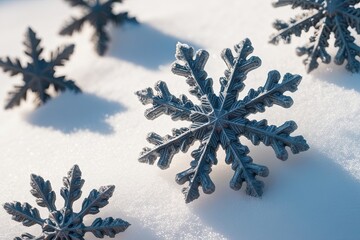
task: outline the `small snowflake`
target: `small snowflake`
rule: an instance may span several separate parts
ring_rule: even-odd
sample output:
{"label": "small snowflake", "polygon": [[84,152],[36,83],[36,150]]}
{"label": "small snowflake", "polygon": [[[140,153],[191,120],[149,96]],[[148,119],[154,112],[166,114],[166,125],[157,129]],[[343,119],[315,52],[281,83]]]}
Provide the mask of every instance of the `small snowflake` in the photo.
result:
{"label": "small snowflake", "polygon": [[246,39],[235,47],[236,56],[233,55],[230,49],[225,49],[222,53],[222,57],[228,68],[225,72],[225,77],[220,78],[221,89],[218,96],[214,94],[212,78],[208,78],[204,68],[209,56],[208,52],[201,50],[197,51],[194,59],[194,49],[184,44],[178,44],[176,51],[177,62],[173,65],[172,70],[174,74],[186,77],[186,81],[190,86],[189,92],[200,100],[200,105],[196,105],[183,94],[178,98],[170,93],[165,83],[161,81],[156,84],[157,96],[150,87],[136,93],[143,104],[152,104],[153,106],[145,111],[145,115],[148,119],[152,120],[163,114],[170,115],[173,120],[183,120],[191,122],[190,128],[173,129],[172,135],[162,137],[155,133],[149,133],[147,140],[156,146],[152,149],[144,148],[138,161],[153,164],[158,157],[157,165],[162,169],[168,168],[174,155],[180,151],[186,152],[197,139],[200,143],[199,148],[191,153],[193,159],[190,164],[190,168],[176,175],[176,182],[180,184],[189,183],[188,187],[184,188],[185,200],[188,204],[199,197],[199,186],[207,194],[214,192],[215,186],[209,176],[212,166],[217,164],[216,152],[220,144],[226,153],[225,163],[232,165],[234,173],[229,186],[235,190],[240,190],[243,182],[247,183],[246,193],[253,196],[261,196],[263,191],[263,182],[255,178],[258,175],[264,177],[268,176],[268,168],[252,163],[252,158],[248,156],[249,149],[240,142],[239,137],[244,135],[255,145],[262,143],[273,148],[277,157],[282,160],[289,158],[285,147],[288,146],[294,154],[304,151],[309,148],[302,136],[293,137],[289,136],[298,126],[292,121],[286,122],[279,127],[268,125],[266,120],[256,121],[247,119],[248,115],[266,111],[264,107],[270,107],[274,104],[288,108],[294,103],[290,97],[282,94],[287,91],[295,92],[302,76],[287,73],[280,83],[280,74],[276,71],[270,71],[265,85],[257,90],[252,89],[242,100],[238,100],[238,95],[243,89],[247,73],[261,65],[261,60],[257,57],[246,58],[253,50],[250,40]]}
{"label": "small snowflake", "polygon": [[308,55],[304,62],[307,67],[307,73],[318,67],[318,59],[327,64],[331,61],[331,57],[326,50],[329,45],[328,41],[332,32],[335,34],[335,46],[339,49],[333,61],[340,66],[347,59],[346,70],[353,72],[360,72],[360,63],[358,57],[360,57],[360,47],[355,43],[355,39],[350,33],[349,28],[354,28],[359,35],[360,31],[360,10],[354,6],[360,2],[360,0],[279,0],[272,4],[275,7],[280,7],[290,5],[294,8],[300,8],[308,11],[291,19],[288,23],[278,19],[273,25],[279,32],[272,36],[270,42],[276,45],[282,38],[286,43],[290,43],[292,35],[300,36],[303,31],[307,32],[313,26],[315,29],[315,34],[309,38],[309,43],[302,47],[297,48],[297,53],[300,57],[305,54]]}
{"label": "small snowflake", "polygon": [[86,215],[99,213],[100,209],[106,206],[116,187],[112,185],[100,187],[99,190],[92,190],[87,198],[85,198],[82,204],[81,211],[78,213],[73,212],[73,203],[81,197],[82,193],[81,189],[85,181],[81,177],[81,172],[77,164],[68,172],[68,176],[63,179],[64,188],[62,187],[60,193],[64,200],[64,206],[61,210],[57,210],[55,204],[56,196],[49,181],[45,181],[41,176],[31,174],[31,193],[36,199],[36,203],[41,207],[46,207],[49,212],[49,217],[45,219],[40,217],[39,210],[26,203],[21,204],[20,202],[6,203],[4,205],[5,210],[13,216],[12,219],[21,223],[25,226],[29,227],[37,224],[41,226],[42,230],[42,234],[36,237],[28,233],[24,234],[20,237],[15,238],[15,240],[38,239],[36,240],[85,240],[84,235],[89,231],[98,238],[102,238],[105,236],[113,237],[117,234],[124,231],[129,227],[129,223],[118,218],[114,219],[110,217],[103,219],[99,218],[95,219],[91,226],[84,226],[83,219]]}
{"label": "small snowflake", "polygon": [[37,38],[36,33],[30,28],[28,28],[24,44],[26,48],[25,54],[29,56],[31,60],[26,67],[23,67],[19,59],[12,60],[8,57],[4,60],[0,58],[0,67],[3,68],[4,72],[9,72],[11,76],[22,74],[23,76],[24,85],[19,86],[15,86],[15,90],[9,93],[9,100],[5,107],[7,109],[20,105],[22,99],[26,100],[28,90],[30,90],[36,94],[36,101],[38,105],[44,103],[51,98],[47,91],[52,84],[56,92],[61,91],[70,90],[77,93],[82,91],[80,89],[72,80],[66,80],[64,76],[56,77],[54,67],[63,66],[65,61],[69,60],[70,57],[74,50],[75,45],[68,45],[58,49],[50,54],[50,60],[48,61],[44,60],[41,56],[43,49],[40,45],[41,40]]}
{"label": "small snowflake", "polygon": [[117,2],[121,4],[122,0],[80,0],[64,0],[72,6],[76,6],[80,7],[85,10],[84,14],[81,18],[77,18],[73,17],[70,23],[65,25],[60,32],[61,35],[72,35],[76,31],[80,31],[85,22],[87,22],[93,27],[95,31],[92,37],[92,41],[95,43],[95,47],[96,51],[99,55],[104,55],[107,49],[107,45],[110,38],[106,30],[106,25],[111,22],[117,25],[122,25],[127,22],[136,24],[138,23],[135,17],[129,17],[127,12],[113,13],[113,4]]}

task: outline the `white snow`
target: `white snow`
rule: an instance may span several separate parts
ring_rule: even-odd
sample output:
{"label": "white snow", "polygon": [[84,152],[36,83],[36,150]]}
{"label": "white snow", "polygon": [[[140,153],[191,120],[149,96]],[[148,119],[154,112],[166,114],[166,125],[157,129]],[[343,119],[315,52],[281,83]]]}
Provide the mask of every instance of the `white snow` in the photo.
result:
{"label": "white snow", "polygon": [[[133,225],[125,232],[118,235],[116,239],[321,239],[327,240],[360,239],[360,86],[359,75],[346,72],[343,66],[325,65],[307,75],[301,61],[294,53],[296,47],[307,39],[295,39],[292,45],[271,46],[266,42],[273,31],[271,24],[275,18],[286,19],[296,13],[289,8],[273,9],[269,1],[257,0],[246,1],[232,0],[225,1],[213,0],[127,0],[123,6],[141,22],[140,26],[127,26],[121,29],[110,28],[113,41],[108,54],[102,58],[97,56],[90,41],[91,29],[87,26],[81,33],[69,38],[56,35],[63,23],[78,12],[60,0],[1,0],[0,5],[0,56],[18,56],[25,62],[22,41],[27,27],[31,26],[43,40],[46,56],[60,44],[76,42],[76,50],[70,61],[59,72],[75,80],[84,91],[82,95],[64,94],[35,110],[30,99],[14,110],[0,110],[0,167],[1,185],[0,204],[14,200],[36,204],[30,193],[29,179],[30,173],[36,173],[51,181],[54,189],[58,194],[62,179],[74,163],[79,164],[85,180],[83,199],[92,188],[110,184],[116,184],[115,193],[108,206],[102,210],[100,216],[122,217]],[[232,45],[249,36],[255,48],[254,54],[262,59],[262,66],[248,75],[245,92],[251,87],[256,88],[264,83],[268,70],[277,69],[283,74],[287,72],[300,74],[304,77],[298,91],[291,95],[296,103],[289,109],[274,107],[255,118],[267,118],[271,124],[280,124],[287,120],[295,120],[299,127],[295,133],[306,138],[311,148],[309,152],[290,156],[287,162],[277,160],[272,150],[264,146],[254,147],[248,142],[253,160],[269,167],[271,175],[265,179],[266,189],[262,199],[247,197],[242,188],[238,193],[228,187],[232,170],[224,162],[224,152],[218,151],[219,164],[213,168],[212,177],[216,185],[216,192],[211,195],[202,194],[199,200],[187,205],[183,202],[181,187],[174,182],[174,175],[189,166],[190,154],[178,154],[167,171],[161,171],[156,167],[138,163],[137,157],[142,147],[147,146],[145,138],[148,132],[169,133],[173,127],[187,126],[187,123],[173,122],[165,116],[153,121],[147,121],[143,115],[145,107],[140,104],[133,92],[153,85],[157,80],[165,80],[173,94],[187,93],[188,88],[184,79],[173,75],[170,70],[177,40],[207,50],[212,54],[206,69],[216,82],[226,67],[220,57],[221,50]],[[11,239],[26,231],[37,233],[38,227],[27,228],[13,221],[4,210],[0,210],[0,239]],[[0,102],[4,102],[13,85],[22,81],[20,77],[12,77],[0,72]],[[63,200],[58,196],[57,206],[61,206]],[[96,216],[90,216],[86,219],[90,223]],[[86,239],[96,239],[90,233]]]}

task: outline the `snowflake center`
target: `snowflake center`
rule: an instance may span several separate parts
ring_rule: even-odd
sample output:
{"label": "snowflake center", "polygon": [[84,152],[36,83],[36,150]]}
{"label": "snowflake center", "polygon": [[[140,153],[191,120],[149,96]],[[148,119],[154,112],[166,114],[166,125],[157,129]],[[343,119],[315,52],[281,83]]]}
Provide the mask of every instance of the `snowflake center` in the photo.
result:
{"label": "snowflake center", "polygon": [[221,130],[221,129],[226,126],[225,121],[228,120],[227,112],[223,110],[214,110],[209,116],[209,122],[213,124],[213,125],[217,130]]}

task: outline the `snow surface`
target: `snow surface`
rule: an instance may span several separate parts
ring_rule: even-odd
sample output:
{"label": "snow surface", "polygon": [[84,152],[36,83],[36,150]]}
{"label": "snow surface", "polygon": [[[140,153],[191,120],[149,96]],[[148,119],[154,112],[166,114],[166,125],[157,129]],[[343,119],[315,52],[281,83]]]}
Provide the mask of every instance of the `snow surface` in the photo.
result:
{"label": "snow surface", "polygon": [[[74,163],[79,164],[85,180],[83,198],[92,188],[115,183],[116,190],[108,206],[102,210],[100,216],[122,217],[133,225],[115,239],[344,239],[360,239],[360,86],[359,75],[346,72],[343,67],[332,64],[320,67],[311,74],[306,74],[300,58],[295,56],[295,47],[307,39],[295,39],[292,45],[271,46],[266,42],[273,31],[271,24],[276,17],[286,19],[296,13],[289,8],[273,9],[269,1],[259,0],[244,1],[234,0],[221,1],[217,0],[127,0],[123,6],[141,21],[141,26],[127,26],[122,29],[110,28],[113,41],[108,54],[102,58],[97,56],[90,41],[91,29],[86,26],[81,34],[75,34],[73,38],[61,37],[57,34],[64,21],[78,12],[60,0],[0,0],[0,56],[20,56],[24,60],[22,41],[26,29],[30,24],[43,40],[46,55],[62,43],[76,43],[75,53],[64,69],[58,71],[75,80],[84,91],[83,95],[63,94],[36,110],[30,101],[13,110],[0,110],[0,174],[2,181],[0,203],[15,200],[36,203],[30,193],[29,173],[36,173],[51,181],[54,189],[58,194],[64,176]],[[298,91],[291,95],[295,102],[291,110],[274,107],[256,118],[267,118],[271,124],[280,124],[287,120],[295,120],[299,127],[295,134],[304,136],[311,147],[310,151],[295,156],[291,154],[287,162],[277,160],[272,150],[264,146],[254,147],[248,142],[254,161],[269,167],[271,175],[265,179],[266,189],[262,199],[247,197],[242,188],[238,193],[227,187],[233,171],[224,162],[224,152],[218,151],[219,164],[213,168],[212,177],[216,185],[216,192],[211,195],[202,194],[200,199],[188,205],[184,204],[181,187],[174,182],[175,174],[187,168],[190,160],[190,154],[177,154],[170,169],[162,171],[156,167],[138,163],[137,158],[141,148],[148,145],[145,139],[147,133],[153,131],[163,134],[170,133],[171,128],[188,125],[181,122],[172,122],[166,115],[155,121],[148,121],[143,116],[144,109],[133,92],[153,85],[157,80],[165,80],[174,94],[187,93],[188,87],[183,78],[175,76],[170,72],[170,64],[174,60],[175,44],[179,41],[208,50],[211,55],[206,69],[215,81],[226,68],[219,55],[224,47],[230,47],[249,36],[255,48],[254,55],[261,57],[263,65],[248,75],[245,92],[251,87],[256,88],[265,82],[268,70],[277,69],[283,74],[287,72],[302,74],[303,80]],[[5,211],[0,210],[0,239],[11,239],[26,231],[37,233],[38,227],[27,228],[13,221]],[[21,82],[20,77],[10,78],[8,74],[0,73],[0,98],[3,103],[13,84]],[[90,224],[94,216],[86,218]],[[63,201],[58,197],[58,207]],[[86,239],[94,239],[90,233]]]}

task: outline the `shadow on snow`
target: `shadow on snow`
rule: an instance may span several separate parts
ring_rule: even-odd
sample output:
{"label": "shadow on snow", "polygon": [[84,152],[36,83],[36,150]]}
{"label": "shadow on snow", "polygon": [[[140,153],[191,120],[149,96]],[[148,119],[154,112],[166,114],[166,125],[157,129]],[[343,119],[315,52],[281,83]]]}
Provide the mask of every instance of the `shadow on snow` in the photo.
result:
{"label": "shadow on snow", "polygon": [[162,65],[169,64],[175,60],[175,51],[177,42],[187,43],[195,48],[195,50],[199,49],[199,46],[185,40],[169,35],[158,30],[149,25],[142,23],[138,25],[132,24],[127,24],[119,28],[112,28],[111,41],[109,47],[108,55],[143,66],[144,67],[153,70],[157,70]]}
{"label": "shadow on snow", "polygon": [[108,100],[92,94],[86,93],[78,94],[68,93],[64,93],[51,100],[26,116],[27,121],[31,124],[37,126],[51,128],[66,133],[74,133],[80,130],[87,130],[105,135],[108,134],[112,134],[114,131],[111,125],[105,120],[110,116],[126,110],[122,105],[117,102]]}

